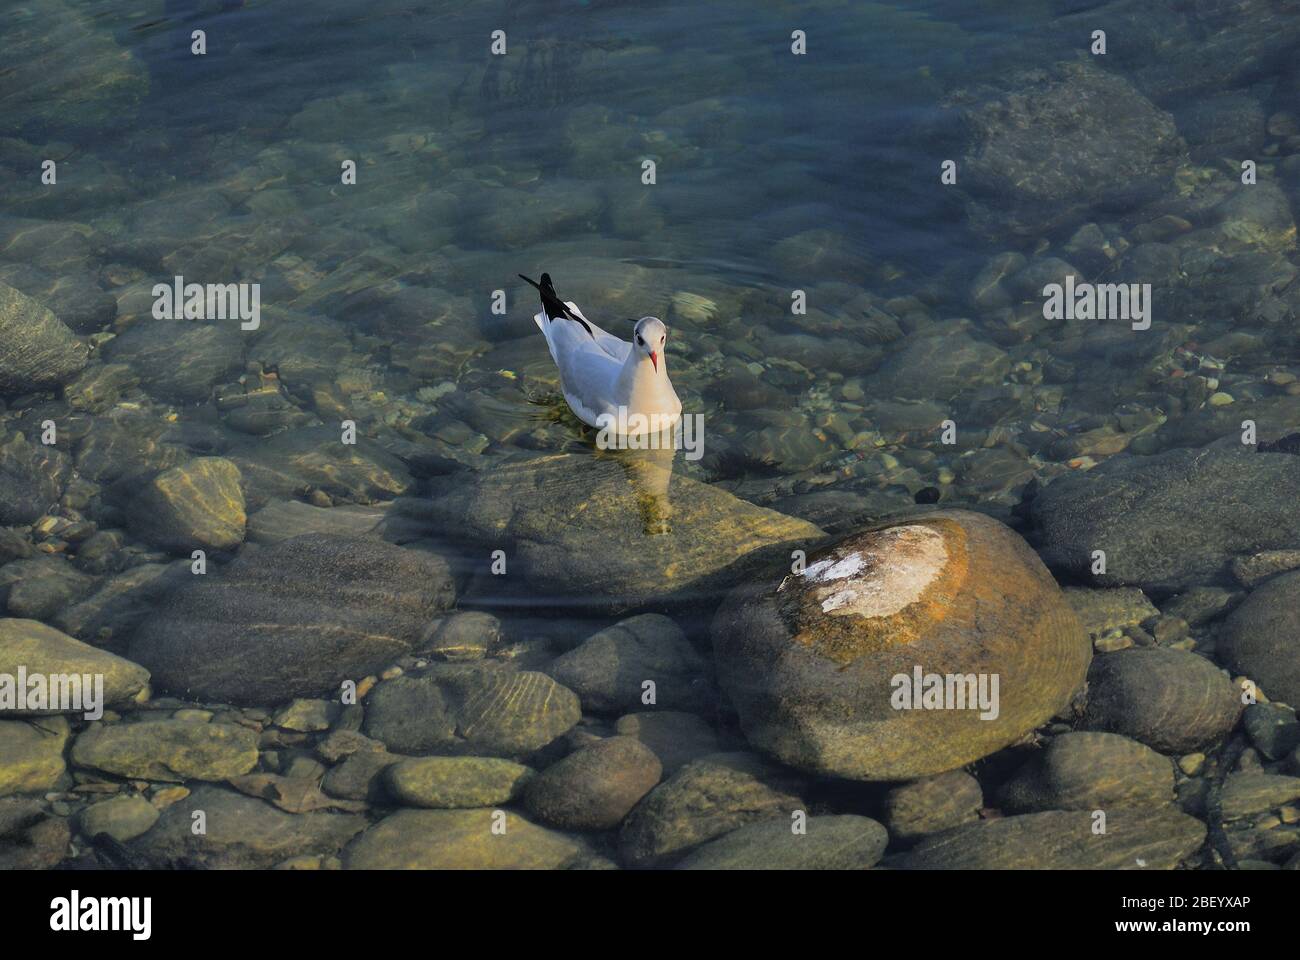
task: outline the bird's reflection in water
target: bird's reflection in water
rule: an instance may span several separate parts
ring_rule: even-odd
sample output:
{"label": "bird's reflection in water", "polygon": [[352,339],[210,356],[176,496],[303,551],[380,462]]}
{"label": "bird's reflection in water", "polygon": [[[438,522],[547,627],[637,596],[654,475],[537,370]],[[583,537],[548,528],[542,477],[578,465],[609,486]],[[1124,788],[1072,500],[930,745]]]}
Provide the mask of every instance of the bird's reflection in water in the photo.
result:
{"label": "bird's reflection in water", "polygon": [[663,443],[656,442],[644,449],[603,449],[596,444],[596,456],[614,458],[623,469],[631,485],[635,505],[641,515],[643,530],[649,536],[664,535],[671,532],[671,516],[673,511],[669,495],[669,489],[677,451],[673,442],[673,434],[671,428],[664,433]]}

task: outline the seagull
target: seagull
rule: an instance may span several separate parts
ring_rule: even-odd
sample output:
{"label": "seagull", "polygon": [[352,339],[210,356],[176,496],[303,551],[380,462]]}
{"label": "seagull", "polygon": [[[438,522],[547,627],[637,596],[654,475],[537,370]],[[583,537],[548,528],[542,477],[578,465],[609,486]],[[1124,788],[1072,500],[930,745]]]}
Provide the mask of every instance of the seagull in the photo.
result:
{"label": "seagull", "polygon": [[578,419],[595,428],[614,427],[616,433],[632,437],[671,429],[679,421],[682,407],[667,374],[664,350],[667,328],[660,319],[648,316],[635,321],[632,342],[624,341],[589,321],[573,301],[560,301],[548,272],[542,274],[540,284],[522,274],[518,275],[540,292],[542,308],[533,318],[546,339],[559,372],[563,395]]}

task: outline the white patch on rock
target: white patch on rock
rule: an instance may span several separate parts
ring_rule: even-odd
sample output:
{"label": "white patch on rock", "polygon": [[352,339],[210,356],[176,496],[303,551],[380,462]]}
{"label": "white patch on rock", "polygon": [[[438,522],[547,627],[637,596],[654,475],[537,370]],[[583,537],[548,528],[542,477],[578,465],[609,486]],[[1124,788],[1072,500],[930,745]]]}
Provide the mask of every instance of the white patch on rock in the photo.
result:
{"label": "white patch on rock", "polygon": [[822,560],[808,566],[803,573],[825,613],[838,616],[853,615],[871,618],[890,616],[921,599],[927,589],[942,572],[948,561],[948,553],[943,535],[932,527],[921,525],[903,525],[882,531],[860,549],[843,558]]}
{"label": "white patch on rock", "polygon": [[818,582],[823,582],[845,578],[859,572],[865,567],[867,562],[860,553],[855,553],[838,561],[830,559],[822,560],[808,566],[802,574],[809,579]]}

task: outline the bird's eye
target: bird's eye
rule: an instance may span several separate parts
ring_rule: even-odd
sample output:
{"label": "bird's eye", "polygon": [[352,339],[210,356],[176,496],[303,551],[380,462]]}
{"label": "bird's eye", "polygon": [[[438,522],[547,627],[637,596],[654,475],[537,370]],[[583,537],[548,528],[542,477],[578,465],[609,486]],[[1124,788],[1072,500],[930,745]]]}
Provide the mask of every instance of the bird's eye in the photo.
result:
{"label": "bird's eye", "polygon": [[644,345],[644,341],[642,337],[639,335],[637,335],[637,341],[638,345]]}

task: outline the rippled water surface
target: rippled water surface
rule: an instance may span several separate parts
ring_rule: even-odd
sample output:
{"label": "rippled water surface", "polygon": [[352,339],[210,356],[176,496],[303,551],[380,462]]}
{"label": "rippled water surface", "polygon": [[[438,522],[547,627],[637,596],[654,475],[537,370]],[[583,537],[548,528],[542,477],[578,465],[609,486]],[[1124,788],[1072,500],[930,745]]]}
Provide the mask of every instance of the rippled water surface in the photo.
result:
{"label": "rippled water surface", "polygon": [[[0,722],[0,795],[62,825],[15,865],[417,866],[710,865],[795,864],[758,832],[701,855],[700,840],[809,809],[861,864],[1125,866],[1123,843],[1080,863],[1054,860],[1041,841],[1081,811],[1134,800],[1106,793],[1099,770],[1128,762],[1145,834],[1166,867],[1292,861],[1300,845],[1283,780],[1256,784],[1227,841],[1205,846],[1206,796],[1231,775],[1297,775],[1295,652],[1275,639],[1300,624],[1300,517],[1295,508],[1300,396],[1294,208],[1300,195],[1300,9],[1286,0],[1147,2],[936,0],[908,3],[149,0],[137,3],[36,0],[0,13],[0,486],[0,596],[8,647],[0,671],[60,663],[108,676],[107,719],[48,718],[36,744],[26,719]],[[524,281],[543,272],[594,321],[622,338],[647,314],[668,324],[665,364],[701,444],[692,451],[610,451],[567,408]],[[865,746],[821,727],[818,710],[883,729],[891,674],[927,666],[1003,676],[1001,727],[911,726]],[[836,535],[937,510],[971,509],[997,526],[921,528],[832,558],[869,597],[775,591]],[[257,289],[257,317],[161,317],[157,287],[176,279]],[[192,806],[234,819],[292,817],[293,842],[245,849],[215,827],[212,843],[185,838],[179,825]],[[923,837],[1018,814],[1066,819],[1015,823],[996,844],[925,849]],[[499,806],[524,819],[514,854],[479,850],[471,816]],[[1118,284],[1097,315],[1047,310],[1051,284]],[[724,828],[691,833],[670,812],[694,789],[715,799]],[[1229,677],[1248,679],[1275,704],[1250,727]],[[1122,693],[1154,684],[1173,705],[1154,721]],[[456,755],[464,769],[392,773],[392,762]],[[766,660],[760,639],[780,619],[793,655]],[[843,608],[894,617],[883,627],[843,627]],[[1029,785],[1048,763],[1059,793]],[[835,668],[798,666],[809,649]],[[409,856],[412,836],[444,838]],[[830,853],[797,864],[843,867]],[[860,818],[885,822],[878,845]]]}

